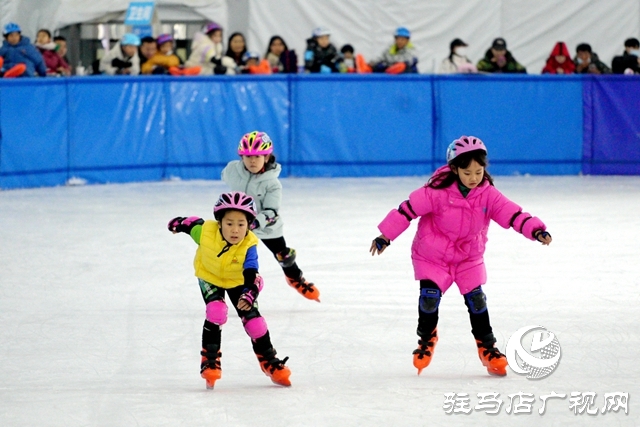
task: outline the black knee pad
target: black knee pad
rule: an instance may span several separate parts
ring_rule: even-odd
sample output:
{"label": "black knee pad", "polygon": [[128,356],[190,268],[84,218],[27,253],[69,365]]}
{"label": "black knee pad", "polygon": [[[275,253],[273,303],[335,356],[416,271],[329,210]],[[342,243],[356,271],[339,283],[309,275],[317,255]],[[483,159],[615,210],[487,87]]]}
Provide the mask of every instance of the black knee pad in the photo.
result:
{"label": "black knee pad", "polygon": [[466,305],[469,309],[470,313],[475,314],[479,314],[483,313],[487,310],[486,297],[480,286],[468,293],[464,295]]}
{"label": "black knee pad", "polygon": [[419,310],[424,313],[429,314],[435,313],[438,309],[441,298],[441,292],[439,289],[427,288],[422,288],[420,293],[419,304]]}
{"label": "black knee pad", "polygon": [[296,260],[296,253],[295,249],[288,248],[276,254],[276,258],[281,266],[281,267],[286,268],[290,267],[294,265]]}

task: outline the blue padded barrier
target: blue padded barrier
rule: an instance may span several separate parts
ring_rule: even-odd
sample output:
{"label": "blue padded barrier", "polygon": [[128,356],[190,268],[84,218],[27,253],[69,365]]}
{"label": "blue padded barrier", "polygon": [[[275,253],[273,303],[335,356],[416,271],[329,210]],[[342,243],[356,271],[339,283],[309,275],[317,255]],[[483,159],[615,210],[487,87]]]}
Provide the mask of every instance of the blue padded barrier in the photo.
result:
{"label": "blue padded barrier", "polygon": [[584,172],[588,174],[640,174],[640,76],[600,76],[596,78],[589,78],[584,81],[584,109],[585,113],[584,122],[585,136],[583,149],[584,153]]}
{"label": "blue padded barrier", "polygon": [[311,76],[296,76],[292,90],[293,116],[293,147],[291,157],[291,174],[299,176],[353,176],[425,175],[431,172],[432,154],[432,91],[429,76],[352,75],[334,76],[315,75]]}
{"label": "blue padded barrier", "polygon": [[487,145],[489,152],[490,171],[495,175],[518,174],[577,174],[581,171],[583,134],[582,129],[582,85],[580,76],[461,75],[457,76],[436,77],[437,129],[434,147],[436,163],[434,167],[445,162],[446,148],[451,141],[462,135],[471,133],[481,138]]}
{"label": "blue padded barrier", "polygon": [[69,175],[85,179],[91,183],[143,181],[162,179],[165,164],[166,106],[163,90],[163,79],[154,77],[117,79],[110,77],[102,77],[69,79],[69,119],[70,125],[69,140],[70,146]]}
{"label": "blue padded barrier", "polygon": [[250,76],[172,77],[168,76],[23,79],[0,79],[0,188],[12,188],[61,185],[74,176],[92,183],[142,181],[178,177],[186,179],[218,179],[221,168],[230,160],[237,159],[236,148],[242,134],[255,129],[265,130],[273,137],[277,159],[283,166],[283,176],[355,176],[425,175],[443,163],[446,147],[452,139],[463,134],[473,134],[486,140],[493,174],[561,174],[594,173],[621,174],[640,173],[640,100],[636,95],[640,86],[640,76],[528,76],[486,75],[458,76],[405,75],[288,75],[284,76]]}
{"label": "blue padded barrier", "polygon": [[64,79],[13,79],[0,85],[0,188],[51,186],[63,184],[67,180],[68,170],[68,148],[67,89]]}

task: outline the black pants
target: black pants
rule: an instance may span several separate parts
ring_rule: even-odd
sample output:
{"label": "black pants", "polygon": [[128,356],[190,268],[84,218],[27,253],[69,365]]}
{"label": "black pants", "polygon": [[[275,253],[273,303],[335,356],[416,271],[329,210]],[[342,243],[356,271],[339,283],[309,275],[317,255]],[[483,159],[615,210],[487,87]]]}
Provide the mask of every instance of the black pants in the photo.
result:
{"label": "black pants", "polygon": [[[199,278],[200,288],[205,304],[213,301],[220,300],[225,301],[225,293],[228,297],[228,303],[235,309],[238,316],[245,322],[251,319],[262,316],[258,310],[258,306],[257,301],[250,310],[244,311],[237,308],[238,302],[243,290],[242,286],[228,289],[218,287]],[[221,327],[205,319],[203,327],[202,338],[202,348],[206,349],[208,345],[212,344],[220,347],[221,343]],[[265,335],[255,340],[251,339],[254,352],[257,354],[263,354],[272,347],[268,330]]]}
{"label": "black pants", "polygon": [[[291,250],[286,245],[284,237],[278,237],[280,238],[268,239],[263,239],[262,241],[269,250],[273,253],[274,257],[280,253],[287,253]],[[286,267],[282,267],[283,271],[287,277],[298,280],[302,275],[302,273],[295,261],[292,266]]]}
{"label": "black pants", "polygon": [[[463,297],[468,310],[472,329],[471,331],[474,337],[480,340],[492,333],[492,329],[489,318],[488,309],[481,313],[473,313],[466,298]],[[438,324],[438,308],[432,313],[426,313],[418,308],[418,314],[419,312],[417,334],[421,337],[428,338]],[[431,280],[420,280],[420,288],[437,289],[439,290],[438,286]]]}

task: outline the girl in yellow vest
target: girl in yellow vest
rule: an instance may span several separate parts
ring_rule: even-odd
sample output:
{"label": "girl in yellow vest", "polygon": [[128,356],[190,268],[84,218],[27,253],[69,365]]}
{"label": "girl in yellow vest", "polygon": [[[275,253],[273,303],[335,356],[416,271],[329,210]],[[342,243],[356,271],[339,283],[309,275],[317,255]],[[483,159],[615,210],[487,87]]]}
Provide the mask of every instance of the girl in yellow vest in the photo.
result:
{"label": "girl in yellow vest", "polygon": [[258,310],[257,297],[264,283],[258,273],[258,258],[257,247],[259,240],[248,228],[257,215],[253,198],[241,192],[222,193],[213,209],[215,220],[206,220],[196,217],[177,217],[171,220],[167,226],[172,233],[185,232],[199,245],[194,260],[195,274],[198,279],[203,298],[206,305],[206,318],[203,326],[201,360],[201,375],[206,381],[207,389],[213,389],[216,380],[221,378],[220,352],[221,336],[221,327],[227,320],[228,310],[225,300],[226,295],[242,321],[245,330],[251,339],[253,348],[262,370],[274,383],[285,386],[291,386],[289,378],[291,371],[285,366],[288,356],[281,360],[277,356],[271,342],[266,322]]}

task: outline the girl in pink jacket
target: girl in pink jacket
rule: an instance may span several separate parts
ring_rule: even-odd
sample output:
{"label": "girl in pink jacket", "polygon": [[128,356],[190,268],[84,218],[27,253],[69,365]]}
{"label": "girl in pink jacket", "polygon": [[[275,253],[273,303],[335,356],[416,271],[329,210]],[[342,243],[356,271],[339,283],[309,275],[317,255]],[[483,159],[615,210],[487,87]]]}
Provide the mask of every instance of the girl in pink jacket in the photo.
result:
{"label": "girl in pink jacket", "polygon": [[409,227],[410,221],[420,217],[417,232],[412,245],[412,259],[416,281],[420,280],[419,314],[417,332],[419,339],[413,362],[419,373],[429,365],[437,340],[438,308],[442,294],[455,282],[464,298],[468,311],[480,359],[490,374],[504,376],[506,372],[507,359],[495,346],[496,340],[491,327],[484,293],[480,285],[486,284],[486,272],[483,258],[490,219],[504,228],[512,227],[527,238],[549,246],[552,239],[541,220],[523,211],[521,207],[508,199],[493,186],[493,181],[487,170],[487,150],[483,142],[474,136],[463,136],[449,144],[447,151],[447,165],[438,169],[424,186],[412,192],[407,200],[401,203],[398,209],[393,209],[378,226],[382,234],[373,241],[370,250],[373,255],[382,253],[390,243]]}

